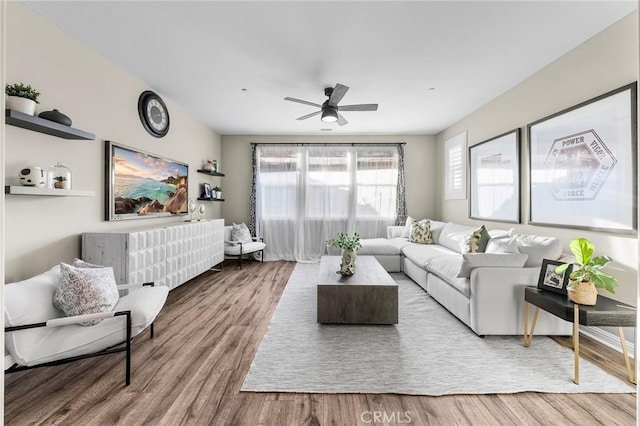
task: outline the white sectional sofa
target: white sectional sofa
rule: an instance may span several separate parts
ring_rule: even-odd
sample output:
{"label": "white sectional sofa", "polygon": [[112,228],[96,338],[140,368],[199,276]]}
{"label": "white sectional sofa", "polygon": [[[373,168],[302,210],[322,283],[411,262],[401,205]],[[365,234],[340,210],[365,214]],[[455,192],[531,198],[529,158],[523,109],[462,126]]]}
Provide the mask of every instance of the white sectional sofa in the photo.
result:
{"label": "white sectional sofa", "polygon": [[[542,258],[557,260],[562,254],[562,245],[556,238],[517,234],[503,230],[489,230],[492,241],[492,253],[462,254],[464,238],[479,227],[431,221],[431,228],[434,244],[421,244],[409,242],[404,226],[387,227],[387,238],[369,239],[363,240],[359,255],[374,255],[388,272],[404,272],[433,298],[473,330],[477,335],[521,335],[523,331],[523,317],[524,287],[537,285]],[[571,335],[571,324],[541,310],[535,332],[540,335]],[[499,253],[494,247],[508,248],[509,253]]]}

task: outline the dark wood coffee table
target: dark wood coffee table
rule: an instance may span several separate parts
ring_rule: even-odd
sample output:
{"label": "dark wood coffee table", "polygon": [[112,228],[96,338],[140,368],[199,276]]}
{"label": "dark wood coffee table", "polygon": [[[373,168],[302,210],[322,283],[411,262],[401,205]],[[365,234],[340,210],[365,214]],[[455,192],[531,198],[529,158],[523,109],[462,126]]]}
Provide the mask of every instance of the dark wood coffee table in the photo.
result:
{"label": "dark wood coffee table", "polygon": [[[579,384],[579,324],[587,326],[606,326],[617,327],[628,375],[629,381],[636,384],[636,378],[629,359],[622,327],[636,327],[637,315],[636,307],[599,295],[595,306],[578,305],[569,300],[567,296],[538,289],[537,287],[525,287],[524,317],[524,336],[523,343],[525,347],[529,347],[531,343],[540,308],[566,321],[573,322],[574,372],[574,383]],[[529,315],[528,308],[530,304],[536,306],[531,328],[528,327]]]}
{"label": "dark wood coffee table", "polygon": [[346,277],[336,273],[340,268],[341,256],[322,256],[317,289],[317,321],[321,323],[342,324],[398,324],[398,286],[395,282],[373,256],[358,256],[356,260],[356,271],[353,276]]}

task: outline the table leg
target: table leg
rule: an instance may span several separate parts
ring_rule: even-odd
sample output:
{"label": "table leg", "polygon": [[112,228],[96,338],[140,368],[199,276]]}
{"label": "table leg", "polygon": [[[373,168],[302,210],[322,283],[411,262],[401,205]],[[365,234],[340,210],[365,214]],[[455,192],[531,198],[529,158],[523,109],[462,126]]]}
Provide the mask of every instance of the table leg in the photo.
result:
{"label": "table leg", "polygon": [[629,381],[635,384],[636,382],[635,372],[632,369],[627,350],[626,343],[624,336],[622,327],[618,327],[618,332],[621,343],[624,358],[627,370]]}
{"label": "table leg", "polygon": [[572,340],[573,338],[574,356],[574,383],[579,385],[579,308],[577,304],[574,304],[574,314],[573,329],[573,333]]}
{"label": "table leg", "polygon": [[530,347],[538,317],[539,313],[539,307],[536,308],[530,330],[528,325],[529,315],[529,303],[525,301],[524,304],[524,323],[523,346],[526,347]]}

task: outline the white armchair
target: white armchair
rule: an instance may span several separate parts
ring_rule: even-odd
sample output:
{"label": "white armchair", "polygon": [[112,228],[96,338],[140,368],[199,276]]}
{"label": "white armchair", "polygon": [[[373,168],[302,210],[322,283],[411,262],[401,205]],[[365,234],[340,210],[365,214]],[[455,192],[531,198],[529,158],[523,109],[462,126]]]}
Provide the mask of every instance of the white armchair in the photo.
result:
{"label": "white armchair", "polygon": [[[60,267],[56,266],[50,270],[24,281],[8,284],[4,287],[5,315],[5,347],[14,362],[10,367],[5,366],[5,374],[38,367],[58,365],[90,357],[126,351],[126,385],[130,385],[131,339],[149,327],[153,338],[153,322],[165,303],[169,288],[161,286],[156,287],[151,283],[122,285],[117,288],[128,292],[125,296],[121,296],[113,310],[109,312],[66,317],[63,312],[54,307],[52,299],[60,278]],[[77,324],[91,319],[103,319],[100,323],[87,327]]]}
{"label": "white armchair", "polygon": [[239,258],[239,265],[242,269],[242,258],[247,255],[260,253],[260,260],[263,261],[264,254],[263,252],[266,246],[262,238],[257,237],[253,237],[251,242],[244,243],[237,241],[231,241],[231,234],[232,226],[224,226],[224,257]]}

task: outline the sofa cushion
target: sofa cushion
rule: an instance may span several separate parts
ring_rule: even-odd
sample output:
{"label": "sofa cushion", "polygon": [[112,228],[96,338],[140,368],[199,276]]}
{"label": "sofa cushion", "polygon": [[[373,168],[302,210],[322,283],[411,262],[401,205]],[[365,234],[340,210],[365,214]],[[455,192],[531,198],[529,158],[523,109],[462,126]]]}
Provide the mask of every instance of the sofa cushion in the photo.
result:
{"label": "sofa cushion", "polygon": [[361,240],[361,247],[358,251],[358,255],[400,255],[402,247],[403,247],[409,243],[407,238],[399,238],[386,239],[382,238],[366,239]]}
{"label": "sofa cushion", "polygon": [[515,237],[504,237],[502,238],[491,238],[488,242],[484,253],[492,253],[496,254],[505,253],[519,253]]}
{"label": "sofa cushion", "polygon": [[548,237],[520,234],[515,234],[517,246],[520,253],[528,254],[528,257],[524,267],[536,267],[541,266],[543,259],[558,260],[562,254],[562,244],[556,237]]}
{"label": "sofa cushion", "polygon": [[426,266],[427,271],[432,274],[437,276],[441,279],[449,284],[465,296],[469,297],[470,293],[470,281],[468,277],[464,278],[460,278],[457,276],[464,258],[458,255],[453,255],[451,256],[443,256],[431,259]]}
{"label": "sofa cushion", "polygon": [[428,262],[435,258],[443,256],[454,256],[459,255],[451,250],[442,246],[433,244],[429,245],[412,243],[407,243],[402,249],[402,254],[414,263],[426,270]]}
{"label": "sofa cushion", "polygon": [[430,227],[432,235],[432,238],[435,244],[438,244],[438,242],[440,235],[446,224],[445,222],[430,220]]}
{"label": "sofa cushion", "polygon": [[423,244],[433,244],[432,236],[430,228],[430,220],[419,221],[413,220],[411,226],[409,241],[411,242]]}
{"label": "sofa cushion", "polygon": [[[75,267],[61,262],[60,267],[60,281],[52,299],[53,305],[64,312],[68,316],[72,316],[105,312],[110,312],[118,301],[119,295],[112,267]],[[81,325],[90,326],[97,324],[103,320],[92,320],[81,323]]]}
{"label": "sofa cushion", "polygon": [[476,230],[476,227],[462,225],[450,222],[443,227],[438,239],[438,244],[461,254],[464,240],[466,236]]}
{"label": "sofa cushion", "polygon": [[523,267],[527,259],[527,255],[518,253],[504,253],[500,254],[486,253],[467,253],[462,255],[463,260],[460,268],[457,277],[462,278],[470,277],[472,269],[480,267]]}

